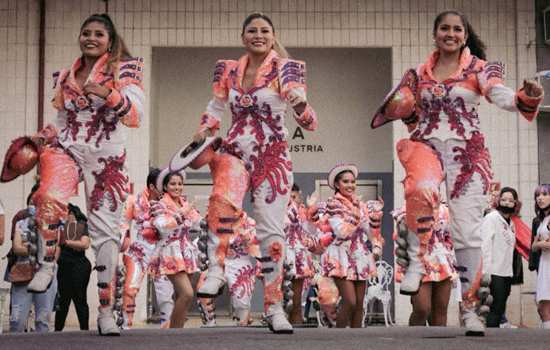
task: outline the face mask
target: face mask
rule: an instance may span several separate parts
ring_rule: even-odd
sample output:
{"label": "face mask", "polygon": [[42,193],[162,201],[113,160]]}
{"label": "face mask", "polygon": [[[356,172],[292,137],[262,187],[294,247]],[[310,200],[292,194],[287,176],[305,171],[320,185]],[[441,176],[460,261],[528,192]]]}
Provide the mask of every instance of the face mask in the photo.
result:
{"label": "face mask", "polygon": [[497,208],[497,210],[504,214],[510,214],[514,213],[515,209],[515,207],[510,207],[499,205]]}

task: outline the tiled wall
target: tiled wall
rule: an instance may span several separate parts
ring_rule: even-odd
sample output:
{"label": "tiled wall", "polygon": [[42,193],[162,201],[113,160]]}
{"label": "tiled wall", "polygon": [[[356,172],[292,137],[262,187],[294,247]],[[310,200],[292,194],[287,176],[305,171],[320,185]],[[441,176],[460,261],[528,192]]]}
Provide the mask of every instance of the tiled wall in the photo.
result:
{"label": "tiled wall", "polygon": [[[393,47],[393,80],[397,84],[403,71],[422,62],[432,49],[431,26],[436,14],[444,9],[453,8],[464,11],[488,47],[489,59],[505,61],[507,68],[507,84],[512,87],[535,73],[535,37],[534,0],[458,0],[454,1],[428,0],[293,0],[110,0],[108,4],[109,11],[133,54],[143,56],[147,65],[151,60],[151,46],[239,46],[241,21],[251,11],[261,11],[271,16],[281,42],[290,47]],[[0,0],[0,59],[3,63],[0,69],[0,149],[5,151],[10,140],[19,135],[36,130],[38,53],[38,0]],[[528,222],[532,216],[532,191],[537,182],[537,129],[534,123],[529,124],[515,114],[500,111],[484,102],[480,110],[482,123],[492,155],[496,180],[518,188],[524,205],[524,217]],[[51,86],[51,73],[69,64],[78,55],[77,38],[80,24],[89,14],[104,11],[106,2],[98,0],[46,0],[46,88]],[[149,148],[149,120],[147,115],[139,131],[131,130],[128,144],[130,173],[140,189],[147,171]],[[7,207],[8,217],[18,208],[22,206],[32,180],[30,175],[0,188],[0,195]],[[395,181],[396,205],[400,205],[402,168],[395,160]],[[532,296],[523,297],[524,307],[531,323],[535,322]],[[407,299],[398,299],[398,321],[405,322],[407,315]],[[518,289],[513,297],[513,321],[519,321]],[[405,129],[395,122],[394,141],[405,136]],[[55,111],[45,102],[45,121],[52,120]],[[534,287],[529,274],[528,282],[520,291],[531,291]],[[149,95],[150,70],[145,71],[145,87]],[[47,90],[45,101],[52,98],[51,90]]]}

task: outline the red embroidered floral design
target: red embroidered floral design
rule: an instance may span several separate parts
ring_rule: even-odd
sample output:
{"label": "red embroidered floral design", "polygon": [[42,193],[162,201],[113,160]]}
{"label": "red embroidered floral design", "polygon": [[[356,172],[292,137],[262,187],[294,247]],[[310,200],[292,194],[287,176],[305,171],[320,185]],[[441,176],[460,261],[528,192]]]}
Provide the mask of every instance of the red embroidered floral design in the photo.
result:
{"label": "red embroidered floral design", "polygon": [[467,122],[474,130],[479,130],[479,120],[475,107],[468,112],[464,99],[460,97],[452,99],[449,94],[456,84],[469,79],[476,79],[475,77],[480,71],[474,68],[478,59],[474,57],[468,66],[457,79],[447,79],[444,83],[439,83],[433,80],[422,80],[419,84],[419,89],[429,91],[430,98],[425,97],[421,99],[420,106],[419,121],[417,129],[413,134],[411,138],[416,140],[420,140],[431,134],[433,130],[439,128],[440,118],[440,113],[445,113],[448,117],[451,130],[456,130],[459,136],[465,137],[465,128],[464,123]]}
{"label": "red embroidered floral design", "polygon": [[253,105],[253,101],[252,97],[248,94],[243,94],[239,100],[239,102],[241,107],[246,108],[250,107]]}
{"label": "red embroidered floral design", "polygon": [[265,199],[267,203],[271,203],[275,201],[277,194],[285,195],[288,191],[288,186],[289,182],[286,173],[292,171],[292,162],[285,157],[287,148],[287,143],[283,141],[271,143],[266,145],[264,152],[258,146],[258,154],[250,156],[250,162],[252,163],[251,182],[252,189],[257,189],[266,178],[268,180],[271,188],[271,194]]}
{"label": "red embroidered floral design", "polygon": [[283,298],[282,287],[281,289],[283,277],[281,273],[273,282],[269,283],[266,282],[264,288],[264,310],[267,311],[270,306],[281,302]]}
{"label": "red embroidered floral design", "polygon": [[64,136],[63,141],[66,141],[71,135],[72,140],[76,142],[76,137],[82,124],[82,123],[77,120],[77,113],[71,110],[67,110],[67,114],[66,127],[61,130],[61,133],[64,133]]}
{"label": "red embroidered floral design", "polygon": [[117,126],[118,120],[118,116],[108,114],[106,108],[100,108],[96,113],[92,115],[92,120],[88,121],[85,125],[88,129],[87,130],[87,136],[84,142],[89,142],[91,138],[97,135],[99,130],[102,129],[96,139],[96,148],[105,136],[105,140],[110,140],[110,136],[111,132],[115,131]]}
{"label": "red embroidered floral design", "polygon": [[128,250],[128,255],[130,256],[139,263],[142,269],[145,270],[147,267],[144,262],[145,256],[146,255],[142,246],[135,242],[130,245],[130,246]]}
{"label": "red embroidered floral design", "polygon": [[230,296],[236,296],[239,298],[241,298],[252,295],[254,284],[254,278],[256,270],[253,266],[246,266],[238,270],[235,282],[229,290]]}
{"label": "red embroidered floral design", "polygon": [[118,204],[118,200],[122,201],[126,197],[128,178],[125,174],[124,169],[126,154],[124,153],[120,156],[111,156],[106,159],[102,157],[98,159],[98,163],[104,164],[103,170],[91,172],[95,178],[95,184],[90,198],[91,204],[91,210],[98,210],[104,204],[105,198],[110,202],[109,209],[113,212],[117,210]]}
{"label": "red embroidered floral design", "polygon": [[268,251],[268,253],[272,260],[272,261],[277,262],[282,258],[283,254],[283,249],[284,249],[283,245],[279,242],[274,242],[269,246]]}
{"label": "red embroidered floral design", "polygon": [[88,99],[84,96],[80,95],[75,99],[74,103],[75,105],[78,109],[80,111],[84,110],[90,107],[90,105]]}
{"label": "red embroidered floral design", "polygon": [[462,164],[460,173],[455,180],[451,194],[451,198],[457,198],[462,194],[464,194],[466,185],[471,181],[472,177],[475,172],[480,173],[484,188],[485,194],[489,188],[489,185],[492,178],[491,162],[489,152],[484,143],[484,137],[480,132],[476,131],[472,133],[472,138],[466,141],[466,146],[463,148],[457,146],[453,148],[453,153],[459,152],[454,158],[454,160]]}

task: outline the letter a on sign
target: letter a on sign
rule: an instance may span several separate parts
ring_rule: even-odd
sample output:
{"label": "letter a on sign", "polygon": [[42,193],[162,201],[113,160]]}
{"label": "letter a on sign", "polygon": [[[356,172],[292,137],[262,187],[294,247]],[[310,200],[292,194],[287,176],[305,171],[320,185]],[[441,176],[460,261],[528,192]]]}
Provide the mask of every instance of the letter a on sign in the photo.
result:
{"label": "letter a on sign", "polygon": [[303,132],[301,128],[302,127],[297,127],[294,132],[292,138],[293,140],[297,138],[305,139]]}

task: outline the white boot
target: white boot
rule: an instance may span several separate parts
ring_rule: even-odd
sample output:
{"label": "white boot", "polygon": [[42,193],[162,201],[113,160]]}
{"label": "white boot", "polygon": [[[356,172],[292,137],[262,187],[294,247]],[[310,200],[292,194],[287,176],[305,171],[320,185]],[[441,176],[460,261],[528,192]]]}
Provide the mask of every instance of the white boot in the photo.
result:
{"label": "white boot", "polygon": [[[220,240],[215,233],[209,231],[208,234],[207,248],[208,264],[208,268],[206,272],[206,276],[203,282],[197,291],[196,294],[198,298],[217,298],[223,291],[223,287],[225,284],[226,280],[224,276],[224,270],[222,267],[223,262],[218,261],[217,251],[220,245]],[[217,230],[217,225],[212,229]]]}
{"label": "white boot", "polygon": [[400,286],[400,293],[406,295],[414,295],[418,293],[423,278],[425,273],[425,267],[419,256],[420,250],[420,241],[416,233],[407,230],[407,244],[408,242],[407,251],[409,262],[406,271],[402,278]]}
{"label": "white boot", "polygon": [[466,336],[485,336],[485,325],[482,320],[474,310],[464,310],[461,312],[461,316],[464,323],[464,327],[466,328]]}
{"label": "white boot", "polygon": [[116,281],[116,277],[119,249],[118,244],[114,241],[107,241],[100,246],[97,252],[96,259],[96,265],[98,285],[99,303],[97,324],[99,334],[105,336],[116,336],[120,335],[120,329],[116,322],[114,311]]}
{"label": "white boot", "polygon": [[273,333],[278,334],[293,334],[293,328],[291,324],[287,321],[286,315],[280,303],[276,304],[270,306],[267,311],[266,318],[267,323],[269,328]]}
{"label": "white boot", "polygon": [[120,328],[116,323],[112,308],[101,308],[100,306],[99,310],[97,322],[98,330],[99,334],[103,336],[120,336]]}
{"label": "white boot", "polygon": [[[210,265],[206,273],[206,277],[200,287],[197,291],[196,295],[200,298],[214,298],[218,296],[223,292],[223,288],[225,284],[225,279],[223,273],[223,269],[218,265]],[[214,259],[210,259],[211,262]]]}
{"label": "white boot", "polygon": [[216,327],[216,320],[215,307],[213,299],[198,299],[197,303],[201,317],[204,327]]}
{"label": "white boot", "polygon": [[55,263],[51,262],[42,262],[39,269],[35,274],[33,278],[29,283],[27,287],[27,291],[33,293],[42,293],[46,291],[50,285],[54,277]]}

